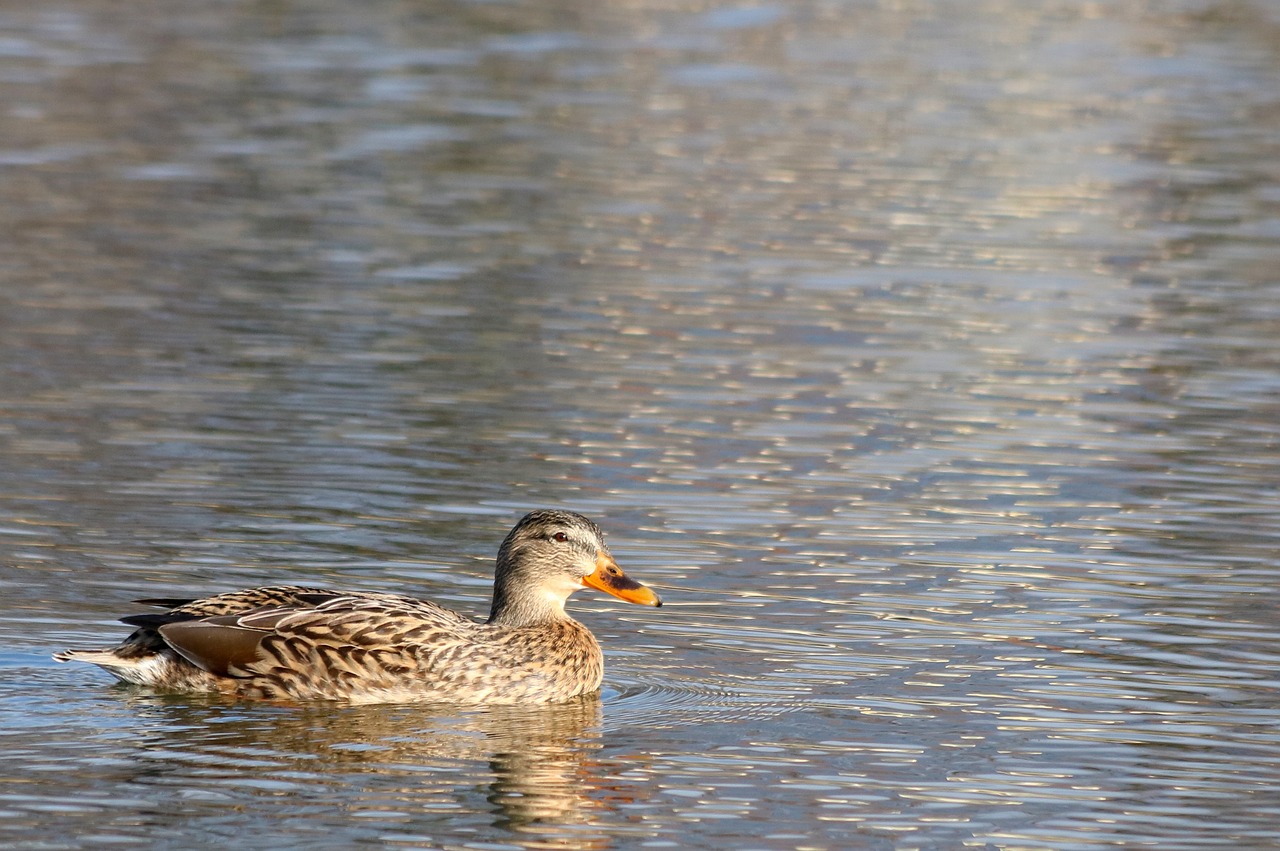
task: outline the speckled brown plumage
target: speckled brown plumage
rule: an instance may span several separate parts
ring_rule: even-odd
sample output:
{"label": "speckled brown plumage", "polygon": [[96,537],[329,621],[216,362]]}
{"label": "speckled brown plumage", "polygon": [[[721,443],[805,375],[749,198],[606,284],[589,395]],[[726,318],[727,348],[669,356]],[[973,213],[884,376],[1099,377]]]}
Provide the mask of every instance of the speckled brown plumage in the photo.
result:
{"label": "speckled brown plumage", "polygon": [[114,649],[65,651],[54,658],[95,663],[125,681],[181,691],[215,691],[253,698],[302,700],[331,699],[362,703],[416,701],[511,703],[563,701],[599,689],[604,665],[599,645],[587,629],[564,613],[564,602],[571,593],[589,585],[635,603],[662,605],[655,593],[623,575],[606,548],[599,527],[583,516],[565,511],[543,510],[530,513],[517,524],[499,549],[490,619],[478,623],[430,602],[403,596],[289,586],[258,588],[196,600],[139,600],[166,608],[164,612],[122,618],[138,629]]}

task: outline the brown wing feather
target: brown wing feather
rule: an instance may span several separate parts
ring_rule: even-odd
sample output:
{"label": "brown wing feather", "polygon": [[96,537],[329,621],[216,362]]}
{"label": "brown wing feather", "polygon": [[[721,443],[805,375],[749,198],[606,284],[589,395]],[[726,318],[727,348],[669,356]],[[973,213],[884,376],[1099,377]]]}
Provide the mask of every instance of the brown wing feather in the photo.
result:
{"label": "brown wing feather", "polygon": [[[127,616],[120,621],[138,628],[113,651],[122,659],[138,660],[162,652],[171,643],[158,632],[163,626],[215,617],[246,613],[264,608],[295,607],[309,607],[326,600],[342,596],[339,592],[324,589],[299,586],[270,586],[220,594],[212,597],[188,601],[175,599],[163,600],[156,598],[138,601],[143,604],[179,603],[167,612]],[[201,642],[193,637],[194,646],[190,651],[197,658],[201,656]],[[210,649],[208,663],[216,666],[215,661],[221,655]],[[211,638],[212,645],[217,645],[220,641]],[[192,663],[203,668],[193,657]],[[172,649],[181,652],[175,644]]]}
{"label": "brown wing feather", "polygon": [[[239,672],[255,679],[254,693],[269,697],[345,697],[356,693],[412,687],[424,693],[435,691],[443,674],[441,659],[476,647],[477,633],[485,630],[481,624],[429,602],[395,595],[365,594],[335,598],[311,609],[290,611],[273,625],[272,633],[263,639],[258,657]],[[251,613],[242,621],[259,617]]]}
{"label": "brown wing feather", "polygon": [[203,670],[216,675],[237,678],[265,677],[286,681],[288,693],[342,691],[341,684],[386,682],[420,666],[423,646],[436,650],[466,642],[465,632],[478,626],[471,620],[429,602],[395,595],[370,594],[344,595],[312,589],[286,587],[239,592],[197,602],[204,611],[218,611],[270,600],[296,604],[202,617],[190,606],[156,617],[181,618],[157,627],[161,638],[182,657]]}
{"label": "brown wing feather", "polygon": [[234,676],[232,668],[242,668],[254,661],[257,656],[261,642],[270,633],[266,630],[240,626],[234,617],[181,621],[161,626],[159,632],[164,641],[181,656],[204,671],[220,676]]}

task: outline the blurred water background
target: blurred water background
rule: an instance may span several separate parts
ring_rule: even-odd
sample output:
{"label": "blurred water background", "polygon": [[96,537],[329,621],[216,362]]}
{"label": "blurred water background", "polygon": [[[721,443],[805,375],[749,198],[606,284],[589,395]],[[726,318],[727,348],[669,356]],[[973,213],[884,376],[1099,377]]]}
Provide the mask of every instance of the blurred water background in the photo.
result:
{"label": "blurred water background", "polygon": [[[406,0],[242,2],[0,2],[0,844],[12,849],[265,847],[925,849],[1268,848],[1280,844],[1280,590],[1280,7],[1262,0],[605,0]],[[647,612],[585,592],[571,606],[607,648],[601,700],[571,707],[460,711],[443,707],[284,707],[167,696],[113,686],[100,670],[51,663],[51,651],[117,640],[133,600],[285,582],[403,591],[483,614],[497,542],[521,513],[543,504],[580,509],[605,526],[621,565],[661,589],[668,606]]]}

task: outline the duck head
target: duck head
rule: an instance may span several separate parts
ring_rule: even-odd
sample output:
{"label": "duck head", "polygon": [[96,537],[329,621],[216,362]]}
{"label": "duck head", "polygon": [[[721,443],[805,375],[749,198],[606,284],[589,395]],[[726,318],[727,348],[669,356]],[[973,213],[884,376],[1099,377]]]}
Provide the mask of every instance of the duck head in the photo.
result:
{"label": "duck head", "polygon": [[602,529],[581,514],[563,510],[541,509],[529,513],[518,522],[500,546],[497,558],[493,604],[488,622],[516,625],[566,617],[563,606],[570,595],[586,586],[598,589],[628,602],[661,607],[661,599],[652,589],[628,577],[617,564],[604,542]]}

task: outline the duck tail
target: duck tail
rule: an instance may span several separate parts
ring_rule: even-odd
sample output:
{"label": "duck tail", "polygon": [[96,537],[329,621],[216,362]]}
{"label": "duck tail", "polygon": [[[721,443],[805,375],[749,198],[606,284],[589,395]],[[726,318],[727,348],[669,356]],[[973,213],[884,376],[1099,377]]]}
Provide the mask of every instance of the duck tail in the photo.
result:
{"label": "duck tail", "polygon": [[108,663],[116,659],[111,649],[69,649],[53,654],[52,658],[58,662],[81,661],[96,664]]}
{"label": "duck tail", "polygon": [[156,654],[128,657],[121,655],[118,648],[106,648],[102,649],[69,649],[52,655],[56,662],[84,662],[99,666],[123,682],[151,685],[156,684],[161,680],[166,668],[172,667],[172,661]]}

